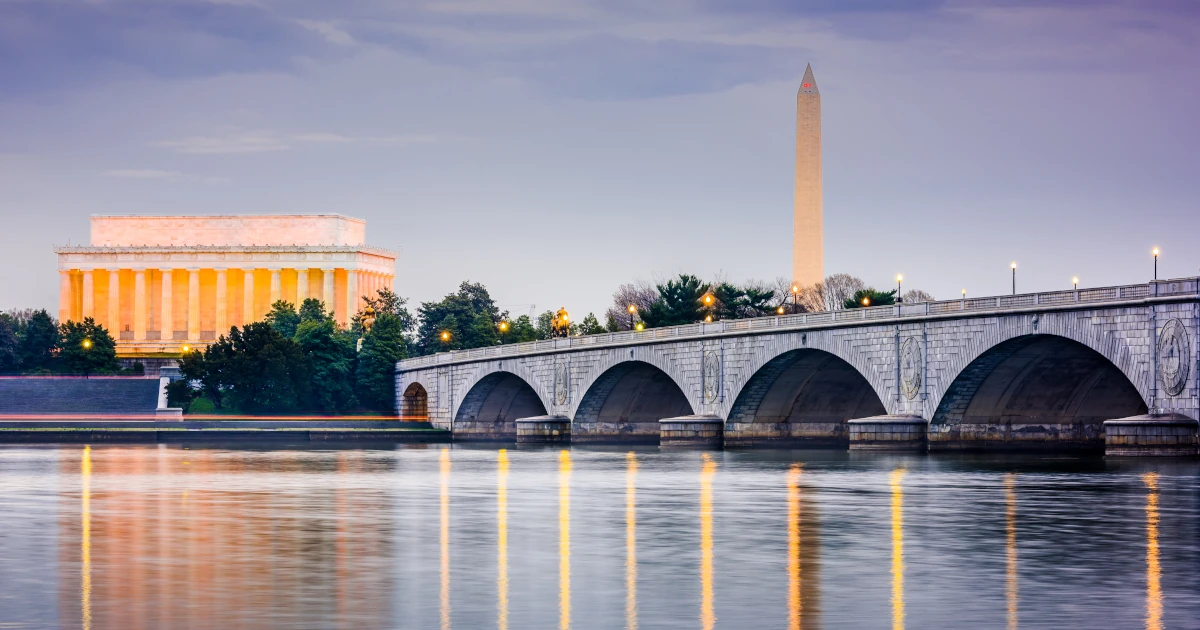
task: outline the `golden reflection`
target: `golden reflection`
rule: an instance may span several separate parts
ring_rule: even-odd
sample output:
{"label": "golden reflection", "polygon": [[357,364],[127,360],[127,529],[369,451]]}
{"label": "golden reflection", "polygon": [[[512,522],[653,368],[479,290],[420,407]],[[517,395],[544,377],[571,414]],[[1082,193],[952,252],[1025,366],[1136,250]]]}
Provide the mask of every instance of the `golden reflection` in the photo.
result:
{"label": "golden reflection", "polygon": [[1017,511],[1015,485],[1016,475],[1010,472],[1004,478],[1006,506],[1006,584],[1007,626],[1009,630],[1017,630],[1019,623],[1019,592],[1018,569],[1017,534]]}
{"label": "golden reflection", "polygon": [[569,451],[561,450],[559,456],[559,493],[560,505],[559,516],[560,536],[559,545],[560,565],[559,569],[560,579],[560,630],[569,630],[571,621],[570,580],[570,477],[572,465]]}
{"label": "golden reflection", "polygon": [[82,454],[81,467],[81,608],[82,628],[90,630],[92,624],[91,613],[91,538],[90,487],[92,467],[90,446],[85,446]]}
{"label": "golden reflection", "polygon": [[441,629],[447,630],[451,627],[450,606],[450,569],[449,546],[449,486],[451,465],[449,449],[443,448],[440,454],[440,574],[441,581],[440,600],[440,613]]}
{"label": "golden reflection", "polygon": [[638,469],[638,461],[634,452],[629,452],[626,456],[627,464],[626,487],[626,630],[637,630],[638,626],[637,597],[636,514],[636,477]]}
{"label": "golden reflection", "polygon": [[903,546],[903,491],[901,483],[905,472],[902,468],[890,473],[891,503],[892,555],[892,592],[893,630],[903,630],[905,617],[904,602],[904,569]]}
{"label": "golden reflection", "polygon": [[787,498],[788,512],[788,559],[787,563],[788,575],[788,596],[789,630],[798,630],[802,627],[803,605],[801,594],[802,579],[800,553],[801,549],[800,526],[800,488],[799,484],[802,468],[800,464],[793,464],[789,471],[787,480],[788,490]]}
{"label": "golden reflection", "polygon": [[1146,473],[1141,477],[1149,492],[1145,508],[1147,545],[1146,560],[1146,630],[1161,630],[1163,609],[1161,587],[1161,567],[1159,561],[1158,527],[1159,519],[1158,502],[1159,498],[1158,485],[1158,475],[1154,473]]}
{"label": "golden reflection", "polygon": [[712,482],[716,472],[717,463],[705,452],[702,456],[703,465],[700,480],[700,515],[701,537],[701,584],[702,596],[700,622],[703,630],[710,630],[714,627],[716,619],[713,604],[713,535],[712,512]]}
{"label": "golden reflection", "polygon": [[502,448],[498,454],[497,502],[498,552],[498,575],[497,579],[498,599],[498,630],[508,630],[508,564],[507,547],[508,543],[507,520],[507,488],[509,461],[506,450]]}

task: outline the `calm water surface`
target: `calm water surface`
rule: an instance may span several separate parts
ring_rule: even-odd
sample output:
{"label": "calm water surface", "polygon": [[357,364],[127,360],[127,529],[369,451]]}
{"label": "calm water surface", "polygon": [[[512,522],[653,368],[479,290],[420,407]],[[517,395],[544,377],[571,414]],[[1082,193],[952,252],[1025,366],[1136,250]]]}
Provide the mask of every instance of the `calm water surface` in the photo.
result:
{"label": "calm water surface", "polygon": [[1125,461],[1051,456],[861,455],[830,451],[667,452],[636,450],[402,447],[373,450],[151,446],[3,447],[0,451],[0,627],[167,628],[882,628],[1197,628],[1200,623],[1200,468],[1195,461]]}

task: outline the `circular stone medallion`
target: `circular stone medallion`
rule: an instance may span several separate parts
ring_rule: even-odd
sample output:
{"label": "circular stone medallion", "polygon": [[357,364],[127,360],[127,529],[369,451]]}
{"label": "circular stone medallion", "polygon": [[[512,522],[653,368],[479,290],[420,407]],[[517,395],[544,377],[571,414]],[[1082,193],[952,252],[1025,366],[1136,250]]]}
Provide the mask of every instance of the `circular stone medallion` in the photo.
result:
{"label": "circular stone medallion", "polygon": [[923,359],[919,345],[914,338],[909,338],[902,344],[900,355],[901,388],[904,394],[910,400],[915,398],[919,392],[922,383]]}
{"label": "circular stone medallion", "polygon": [[1184,390],[1189,373],[1190,353],[1190,345],[1184,325],[1179,319],[1172,319],[1163,326],[1159,336],[1157,352],[1159,378],[1166,393],[1172,396],[1177,396]]}

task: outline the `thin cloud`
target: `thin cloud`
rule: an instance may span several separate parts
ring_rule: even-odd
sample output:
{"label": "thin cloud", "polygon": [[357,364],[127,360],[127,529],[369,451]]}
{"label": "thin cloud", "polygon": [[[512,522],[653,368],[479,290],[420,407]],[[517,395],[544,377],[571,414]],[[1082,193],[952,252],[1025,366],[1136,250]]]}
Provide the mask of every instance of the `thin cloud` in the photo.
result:
{"label": "thin cloud", "polygon": [[174,171],[151,169],[113,169],[104,172],[105,176],[113,178],[163,181],[173,183],[189,183],[220,184],[229,182],[228,178],[204,176]]}
{"label": "thin cloud", "polygon": [[184,154],[250,154],[289,151],[303,145],[351,145],[384,147],[436,142],[436,137],[428,135],[405,135],[351,136],[328,132],[312,132],[293,134],[278,134],[270,132],[256,132],[214,136],[194,136],[178,139],[155,142],[150,146],[168,149]]}

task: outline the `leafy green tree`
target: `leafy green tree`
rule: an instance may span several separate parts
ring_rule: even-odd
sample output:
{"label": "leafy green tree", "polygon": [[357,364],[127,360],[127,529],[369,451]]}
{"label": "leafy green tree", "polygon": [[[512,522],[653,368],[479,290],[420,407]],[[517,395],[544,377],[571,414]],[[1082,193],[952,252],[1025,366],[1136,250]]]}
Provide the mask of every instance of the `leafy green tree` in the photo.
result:
{"label": "leafy green tree", "polygon": [[701,299],[709,289],[709,285],[702,283],[699,278],[682,273],[677,280],[671,280],[657,286],[659,298],[647,308],[638,313],[647,327],[658,327],[678,325],[698,322],[704,318],[704,309]]}
{"label": "leafy green tree", "polygon": [[282,300],[278,300],[271,305],[271,309],[263,319],[285,338],[294,338],[301,319],[295,308],[294,304]]}
{"label": "leafy green tree", "polygon": [[44,369],[50,369],[54,361],[59,338],[59,330],[54,321],[44,309],[34,312],[29,318],[20,341],[20,359],[22,369],[26,371]]}
{"label": "leafy green tree", "polygon": [[298,312],[299,322],[328,320],[333,322],[334,316],[332,311],[327,311],[323,302],[314,298],[307,298],[302,303]]}
{"label": "leafy green tree", "polygon": [[20,366],[19,342],[11,318],[6,314],[0,314],[0,372],[15,372]]}
{"label": "leafy green tree", "polygon": [[867,306],[880,306],[891,305],[895,303],[895,299],[896,291],[881,292],[871,288],[864,288],[856,291],[851,297],[846,299],[843,305],[845,309],[861,308]]}
{"label": "leafy green tree", "polygon": [[394,377],[395,363],[406,357],[405,323],[391,312],[383,312],[377,318],[369,332],[364,336],[362,349],[358,354],[358,361],[356,375],[356,393],[361,404],[371,409],[383,412],[395,412],[395,382]]}
{"label": "leafy green tree", "polygon": [[[420,354],[429,354],[445,350],[475,348],[495,345],[499,339],[498,325],[501,320],[501,315],[486,288],[481,284],[464,281],[457,292],[449,295],[439,302],[426,302],[417,310],[420,322],[414,349]],[[442,333],[448,333],[449,339],[443,342]]]}
{"label": "leafy green tree", "polygon": [[416,328],[416,320],[407,308],[407,298],[400,297],[387,288],[378,290],[375,296],[364,296],[362,308],[354,317],[352,323],[352,331],[361,332],[361,322],[366,306],[370,306],[375,312],[377,318],[384,314],[390,314],[398,319],[403,331],[406,336],[412,333]]}
{"label": "leafy green tree", "polygon": [[299,345],[291,339],[285,338],[267,322],[254,322],[241,329],[233,327],[228,336],[223,336],[205,350],[205,390],[219,390],[222,405],[249,413],[290,411],[300,408],[309,378],[307,361]]}
{"label": "leafy green tree", "polygon": [[351,333],[339,330],[333,320],[310,321],[300,323],[295,335],[295,340],[307,361],[308,382],[304,390],[307,407],[327,412],[343,411],[354,406],[354,374],[356,347],[356,337]]}
{"label": "leafy green tree", "polygon": [[555,317],[555,312],[551,310],[547,310],[539,315],[535,330],[536,330],[537,339],[542,340],[551,339],[553,335],[553,321]]}
{"label": "leafy green tree", "polygon": [[579,324],[579,334],[586,335],[600,334],[607,332],[605,327],[601,326],[596,316],[592,313],[589,313]]}
{"label": "leafy green tree", "polygon": [[501,334],[500,339],[502,344],[515,343],[522,343],[532,341],[539,339],[538,330],[533,324],[528,315],[522,315],[509,322],[508,331]]}
{"label": "leafy green tree", "polygon": [[60,336],[58,354],[58,361],[61,369],[71,373],[88,374],[116,372],[120,367],[115,350],[115,341],[104,328],[89,317],[80,322],[68,321],[60,325],[59,332]]}

